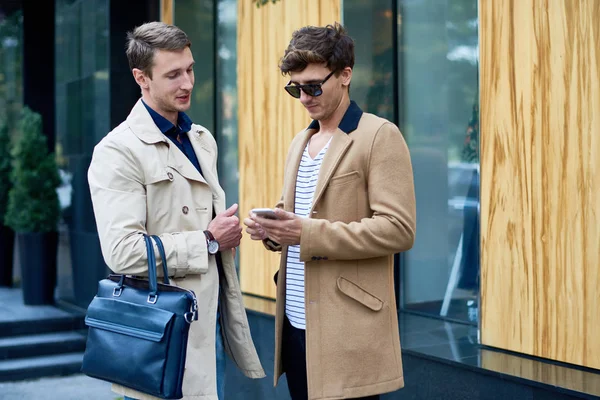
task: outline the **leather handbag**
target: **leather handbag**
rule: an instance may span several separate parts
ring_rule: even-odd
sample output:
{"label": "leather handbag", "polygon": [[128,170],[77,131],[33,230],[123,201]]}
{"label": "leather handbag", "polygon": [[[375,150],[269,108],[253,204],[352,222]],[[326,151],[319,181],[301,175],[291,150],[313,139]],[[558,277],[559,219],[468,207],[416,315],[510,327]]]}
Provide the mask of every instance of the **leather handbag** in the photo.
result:
{"label": "leather handbag", "polygon": [[[198,319],[196,295],[191,291],[169,284],[164,247],[159,237],[144,235],[148,257],[148,279],[112,274],[99,282],[98,293],[91,302],[86,313],[85,322],[88,328],[88,335],[81,371],[89,376],[114,383],[164,399],[179,399],[183,397],[182,387],[189,329],[192,322]],[[162,284],[157,282],[156,261],[152,239],[156,242],[162,260],[164,276]]]}

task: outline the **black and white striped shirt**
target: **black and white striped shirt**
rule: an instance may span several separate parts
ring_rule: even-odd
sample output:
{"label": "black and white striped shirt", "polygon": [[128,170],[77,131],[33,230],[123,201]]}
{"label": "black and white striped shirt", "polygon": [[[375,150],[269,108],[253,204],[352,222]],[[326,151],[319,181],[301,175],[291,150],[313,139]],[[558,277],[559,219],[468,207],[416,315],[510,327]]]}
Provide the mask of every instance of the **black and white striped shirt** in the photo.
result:
{"label": "black and white striped shirt", "polygon": [[[286,275],[286,315],[293,326],[299,329],[305,329],[305,297],[304,274],[304,262],[299,260],[300,249],[300,245],[293,245],[288,248]],[[331,138],[313,160],[308,153],[309,144],[305,147],[297,174],[295,197],[295,214],[304,218],[308,217],[312,206],[315,189],[317,182],[322,161],[331,141]]]}

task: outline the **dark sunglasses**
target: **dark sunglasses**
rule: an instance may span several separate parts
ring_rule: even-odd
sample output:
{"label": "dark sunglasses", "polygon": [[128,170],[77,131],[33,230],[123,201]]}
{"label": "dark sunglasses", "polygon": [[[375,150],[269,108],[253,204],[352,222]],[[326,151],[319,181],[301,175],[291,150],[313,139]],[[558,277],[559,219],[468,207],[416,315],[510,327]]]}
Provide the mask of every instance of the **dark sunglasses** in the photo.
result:
{"label": "dark sunglasses", "polygon": [[322,85],[334,74],[335,70],[328,74],[323,81],[319,83],[299,85],[291,84],[291,80],[284,88],[293,98],[301,98],[301,91],[310,96],[315,97],[319,96],[323,93],[322,89]]}

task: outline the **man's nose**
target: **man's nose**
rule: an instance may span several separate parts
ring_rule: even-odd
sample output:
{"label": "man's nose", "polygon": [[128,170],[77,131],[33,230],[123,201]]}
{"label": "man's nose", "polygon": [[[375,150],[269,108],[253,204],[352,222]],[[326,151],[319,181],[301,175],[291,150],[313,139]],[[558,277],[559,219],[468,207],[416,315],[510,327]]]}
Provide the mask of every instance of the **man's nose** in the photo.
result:
{"label": "man's nose", "polygon": [[301,89],[300,92],[300,101],[304,104],[311,101],[312,97],[305,93],[304,90]]}
{"label": "man's nose", "polygon": [[181,85],[181,89],[184,90],[188,90],[188,91],[192,89],[194,85],[194,80],[193,76],[187,75],[186,75],[183,80]]}

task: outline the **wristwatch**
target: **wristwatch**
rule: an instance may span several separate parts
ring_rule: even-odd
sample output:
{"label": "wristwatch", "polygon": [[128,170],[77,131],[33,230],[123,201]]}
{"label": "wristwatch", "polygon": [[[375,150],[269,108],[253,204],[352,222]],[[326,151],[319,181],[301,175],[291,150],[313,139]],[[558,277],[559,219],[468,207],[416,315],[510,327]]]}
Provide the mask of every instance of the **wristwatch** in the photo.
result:
{"label": "wristwatch", "polygon": [[208,230],[205,230],[204,233],[206,237],[207,241],[207,245],[208,253],[211,255],[215,255],[219,250],[220,246],[218,242],[214,237],[212,233]]}

